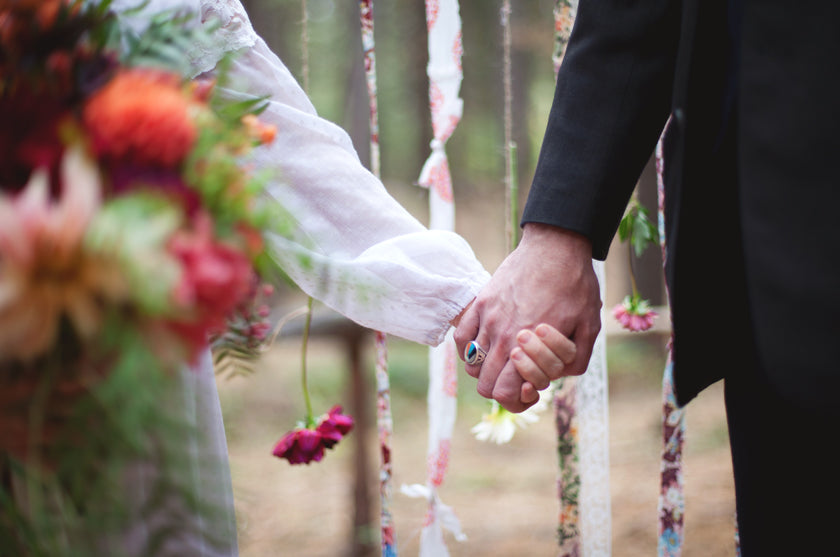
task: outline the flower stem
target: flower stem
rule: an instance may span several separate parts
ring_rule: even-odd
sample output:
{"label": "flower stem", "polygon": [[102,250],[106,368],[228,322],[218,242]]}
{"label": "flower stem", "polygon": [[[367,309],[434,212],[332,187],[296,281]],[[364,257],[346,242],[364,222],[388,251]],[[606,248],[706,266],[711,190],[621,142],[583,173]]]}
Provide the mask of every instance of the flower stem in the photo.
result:
{"label": "flower stem", "polygon": [[638,295],[638,291],[634,272],[633,253],[632,241],[628,241],[628,272],[631,283],[631,286],[634,300]]}
{"label": "flower stem", "polygon": [[307,303],[307,311],[304,329],[303,329],[301,362],[302,378],[302,387],[306,408],[306,418],[305,422],[306,427],[314,426],[314,421],[310,396],[308,388],[307,367],[307,351],[309,335],[311,326],[313,298],[309,297]]}

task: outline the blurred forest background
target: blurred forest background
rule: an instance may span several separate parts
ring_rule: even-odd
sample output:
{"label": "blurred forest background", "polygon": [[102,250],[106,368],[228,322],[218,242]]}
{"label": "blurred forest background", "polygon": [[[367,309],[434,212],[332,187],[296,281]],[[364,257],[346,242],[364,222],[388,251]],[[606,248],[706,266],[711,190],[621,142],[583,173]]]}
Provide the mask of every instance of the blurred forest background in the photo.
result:
{"label": "blurred forest background", "polygon": [[[501,18],[502,0],[461,0],[460,5],[463,39],[463,117],[446,147],[452,173],[457,214],[473,210],[478,198],[497,207],[492,212],[481,206],[486,222],[478,234],[473,235],[456,219],[456,228],[479,251],[493,241],[503,248],[500,253],[488,246],[483,261],[491,272],[505,255],[505,138],[504,45]],[[254,26],[307,91],[320,115],[342,126],[349,133],[363,163],[370,165],[369,108],[357,2],[349,0],[243,0]],[[432,136],[428,92],[425,8],[421,0],[390,0],[374,3],[381,177],[389,191],[426,223],[425,192],[414,185],[429,154]],[[523,206],[534,171],[554,91],[553,51],[554,39],[553,0],[513,0],[510,20],[511,136],[515,145],[519,209]],[[665,304],[659,249],[650,249],[634,265],[640,290],[655,305]],[[617,278],[608,282],[607,305],[622,299],[628,289],[626,248],[609,260],[609,272]],[[652,161],[641,178],[637,192],[641,201],[655,212],[657,187]]]}
{"label": "blurred forest background", "polygon": [[[358,428],[319,464],[293,467],[270,456],[272,445],[304,415],[300,393],[301,319],[290,321],[254,376],[218,379],[230,450],[242,557],[287,555],[309,557],[379,555],[378,445],[376,435],[373,339],[370,333],[330,314],[318,305],[309,352],[310,387],[316,414],[339,402],[358,420]],[[446,536],[452,556],[507,557],[556,554],[557,476],[553,426],[550,415],[518,434],[508,446],[476,442],[469,430],[490,406],[475,393],[475,381],[461,373],[459,383],[459,407],[448,476],[440,492],[444,503],[452,506],[470,540],[461,544]],[[609,374],[612,519],[612,554],[618,557],[653,556],[656,551],[656,511],[661,440],[661,380],[669,331],[659,249],[650,249],[633,264],[641,293],[663,312],[653,332],[623,335],[608,312],[604,316]],[[467,239],[491,273],[506,255],[505,161],[502,0],[461,0],[464,116],[446,146],[455,190],[456,230]],[[347,0],[242,0],[255,28],[305,87],[319,113],[349,132],[363,162],[369,165],[370,147],[368,98],[363,64],[358,2]],[[422,222],[428,222],[428,193],[415,185],[432,139],[428,95],[425,7],[421,0],[388,0],[374,5],[382,179],[389,191]],[[731,471],[719,386],[714,386],[689,406],[685,465],[687,504],[685,557],[734,555]],[[526,198],[553,95],[554,0],[512,0],[511,8],[512,137],[516,144],[520,208]],[[425,481],[427,348],[389,337],[388,348],[394,418],[394,517],[401,554],[416,555],[426,504],[399,494],[399,485]],[[627,246],[614,244],[606,264],[607,310],[629,293]],[[656,207],[655,173],[650,163],[638,185],[639,198],[651,209]],[[305,302],[295,291],[282,292],[281,314]]]}
{"label": "blurred forest background", "polygon": [[[362,159],[369,160],[368,99],[364,76],[358,2],[335,0],[306,0],[308,53],[303,52],[302,0],[249,0],[244,3],[258,32],[264,37],[302,84],[308,73],[308,92],[321,115],[341,125],[351,134]],[[374,4],[382,178],[387,182],[413,183],[428,153],[431,131],[426,70],[427,52],[425,10],[422,0],[391,0]],[[464,79],[461,92],[465,102],[464,116],[447,148],[457,189],[468,195],[477,194],[485,184],[499,184],[503,177],[503,43],[498,0],[469,0],[461,3]],[[512,57],[514,140],[518,143],[523,180],[533,166],[554,87],[551,54],[553,43],[552,0],[517,0],[512,16],[513,35]]]}

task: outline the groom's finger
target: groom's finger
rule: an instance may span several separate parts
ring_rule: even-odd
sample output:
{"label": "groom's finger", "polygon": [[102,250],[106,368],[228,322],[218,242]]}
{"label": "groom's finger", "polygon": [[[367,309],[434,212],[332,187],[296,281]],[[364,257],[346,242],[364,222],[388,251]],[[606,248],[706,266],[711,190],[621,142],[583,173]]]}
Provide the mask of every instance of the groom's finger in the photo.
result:
{"label": "groom's finger", "polygon": [[467,353],[470,349],[470,341],[466,344],[464,349],[461,353],[461,357],[465,363],[465,370],[467,374],[474,378],[478,378],[489,351],[491,347],[486,335],[479,331],[474,340],[475,343],[484,355],[484,359],[482,359],[476,363],[472,364],[468,363],[468,355]]}
{"label": "groom's finger", "polygon": [[576,351],[573,360],[566,365],[566,375],[580,375],[586,372],[593,349],[594,343],[600,330],[600,319],[595,322],[586,324],[577,328],[571,338],[576,346]]}
{"label": "groom's finger", "polygon": [[493,397],[502,407],[511,412],[518,413],[523,411],[534,404],[539,399],[538,395],[531,400],[526,402],[522,400],[523,388],[524,381],[514,367],[512,362],[508,361],[497,378],[493,392]]}
{"label": "groom's finger", "polygon": [[488,348],[486,357],[484,361],[480,366],[478,370],[478,382],[476,388],[478,393],[485,398],[493,398],[497,379],[508,358],[507,352],[498,345],[493,345]]}

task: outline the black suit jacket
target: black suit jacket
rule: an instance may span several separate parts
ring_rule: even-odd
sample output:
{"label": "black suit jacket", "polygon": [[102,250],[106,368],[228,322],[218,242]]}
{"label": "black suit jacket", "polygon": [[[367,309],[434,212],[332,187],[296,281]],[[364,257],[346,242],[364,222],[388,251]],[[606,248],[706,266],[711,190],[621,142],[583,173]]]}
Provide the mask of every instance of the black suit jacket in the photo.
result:
{"label": "black suit jacket", "polygon": [[748,379],[765,381],[797,403],[831,408],[840,380],[840,232],[835,214],[840,210],[840,62],[840,4],[824,1],[739,0],[582,0],[560,72],[545,137],[522,222],[542,222],[581,232],[593,242],[593,257],[604,260],[629,197],[667,121],[665,164],[666,276],[673,320],[675,379],[678,400],[683,405],[716,379],[761,371]]}

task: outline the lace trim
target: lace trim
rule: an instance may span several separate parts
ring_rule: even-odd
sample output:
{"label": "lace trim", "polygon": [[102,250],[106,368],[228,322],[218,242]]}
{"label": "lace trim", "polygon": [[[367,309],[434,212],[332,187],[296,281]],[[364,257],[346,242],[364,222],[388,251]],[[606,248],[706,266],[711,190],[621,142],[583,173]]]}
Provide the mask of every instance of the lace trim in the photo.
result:
{"label": "lace trim", "polygon": [[188,52],[188,56],[194,69],[194,76],[213,69],[221,58],[227,53],[255,46],[258,36],[254,30],[245,10],[239,0],[200,0],[200,13],[201,23],[205,25],[217,22],[220,26],[214,34],[214,41],[210,43],[198,43]]}
{"label": "lace trim", "polygon": [[[581,488],[579,514],[581,553],[587,557],[608,557],[611,553],[611,514],[609,448],[608,384],[605,334],[603,328],[596,340],[587,372],[577,378],[577,401],[579,428],[579,466],[581,477]],[[603,300],[605,295],[605,279],[604,262],[593,261]]]}

